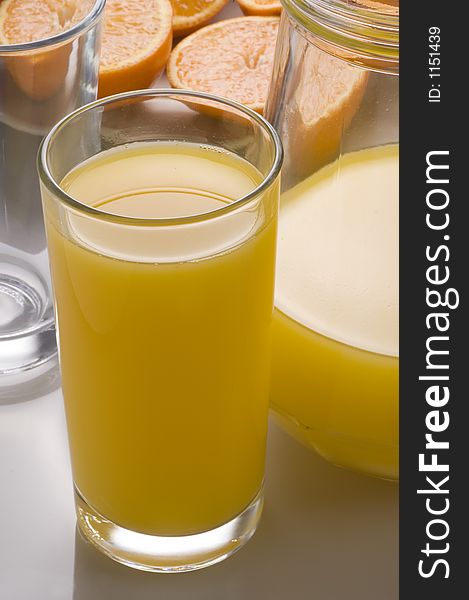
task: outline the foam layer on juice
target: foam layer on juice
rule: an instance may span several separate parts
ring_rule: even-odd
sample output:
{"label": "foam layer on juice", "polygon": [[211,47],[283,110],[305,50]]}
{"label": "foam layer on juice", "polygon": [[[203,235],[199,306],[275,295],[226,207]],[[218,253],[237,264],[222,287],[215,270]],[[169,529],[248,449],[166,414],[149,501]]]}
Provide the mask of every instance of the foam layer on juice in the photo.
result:
{"label": "foam layer on juice", "polygon": [[[202,150],[198,144],[184,144],[156,142],[145,142],[114,148],[84,162],[66,176],[61,184],[69,194],[84,203],[116,215],[141,218],[166,218],[190,216],[211,211],[244,196],[253,190],[259,182],[259,174],[252,165],[233,155],[205,145]],[[211,174],[208,178],[207,168]]]}
{"label": "foam layer on juice", "polygon": [[[167,219],[203,215],[225,206],[253,191],[261,180],[261,175],[254,166],[236,155],[214,147],[188,143],[138,142],[108,150],[85,161],[67,175],[61,185],[75,199],[109,214],[142,219]],[[200,259],[232,249],[250,236],[258,217],[256,211],[244,210],[194,226],[160,227],[131,227],[102,222],[75,213],[68,217],[70,236],[95,251],[120,259],[142,262],[175,262]]]}
{"label": "foam layer on juice", "polygon": [[276,307],[306,327],[343,343],[374,352],[394,356],[398,353],[398,146],[393,145],[348,154],[283,195],[279,231],[276,296]]}

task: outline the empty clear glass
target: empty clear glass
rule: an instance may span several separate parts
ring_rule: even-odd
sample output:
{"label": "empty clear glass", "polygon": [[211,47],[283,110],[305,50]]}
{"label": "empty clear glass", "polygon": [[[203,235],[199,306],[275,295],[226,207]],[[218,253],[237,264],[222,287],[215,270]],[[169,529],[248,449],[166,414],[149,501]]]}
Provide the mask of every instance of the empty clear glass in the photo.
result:
{"label": "empty clear glass", "polygon": [[88,0],[89,10],[85,18],[63,33],[41,41],[10,45],[0,45],[0,377],[2,385],[8,385],[35,377],[47,369],[56,353],[54,318],[43,220],[36,164],[37,152],[42,139],[59,119],[78,107],[96,98],[100,24],[105,0]]}

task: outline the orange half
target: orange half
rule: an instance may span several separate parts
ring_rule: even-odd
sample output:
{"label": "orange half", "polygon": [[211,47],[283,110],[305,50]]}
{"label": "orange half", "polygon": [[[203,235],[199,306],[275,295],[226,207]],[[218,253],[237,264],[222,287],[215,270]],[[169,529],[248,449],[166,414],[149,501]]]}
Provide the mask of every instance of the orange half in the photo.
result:
{"label": "orange half", "polygon": [[107,0],[105,11],[100,64],[98,96],[102,97],[122,92],[148,87],[162,71],[170,54],[172,41],[172,10],[170,0]]}
{"label": "orange half", "polygon": [[340,153],[345,134],[360,106],[367,87],[368,79],[367,71],[326,53],[310,44],[304,52],[302,68],[296,86],[289,127],[290,135],[285,145],[292,166],[291,171],[296,173],[299,178],[303,178],[337,158]]}
{"label": "orange half", "polygon": [[[29,43],[49,38],[68,30],[85,18],[94,4],[94,0],[0,0],[0,44],[14,44]],[[72,47],[69,41],[47,49],[33,50],[5,58],[8,69],[17,86],[28,96],[35,100],[44,100],[57,93],[64,83],[68,70],[69,58]]]}
{"label": "orange half", "polygon": [[206,24],[224,8],[229,0],[171,0],[173,11],[173,32],[175,37],[182,37],[192,32]]}
{"label": "orange half", "polygon": [[264,108],[273,66],[274,53],[279,21],[278,17],[242,17],[226,20],[204,27],[187,37],[176,46],[171,54],[167,67],[168,80],[174,88],[187,88],[226,97],[237,101],[261,113]]}
{"label": "orange half", "polygon": [[0,44],[13,44],[28,43],[49,38],[67,30],[85,18],[94,4],[94,0],[0,0]]}
{"label": "orange half", "polygon": [[237,0],[238,3],[242,10],[245,15],[256,16],[266,16],[279,15],[281,11],[282,7],[280,0]]}

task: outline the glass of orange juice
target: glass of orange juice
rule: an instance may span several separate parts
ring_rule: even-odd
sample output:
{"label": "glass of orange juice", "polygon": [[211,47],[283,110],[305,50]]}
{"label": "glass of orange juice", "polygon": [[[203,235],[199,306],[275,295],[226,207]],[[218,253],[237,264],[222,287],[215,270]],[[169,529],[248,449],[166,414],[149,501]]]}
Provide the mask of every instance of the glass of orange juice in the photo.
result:
{"label": "glass of orange juice", "polygon": [[237,103],[187,91],[150,90],[114,96],[82,107],[60,122],[45,139],[38,158],[55,301],[62,379],[73,471],[78,524],[85,537],[113,559],[143,570],[172,572],[196,569],[218,562],[237,550],[253,535],[261,513],[268,403],[270,334],[273,302],[278,196],[282,149],[276,132],[261,116]]}

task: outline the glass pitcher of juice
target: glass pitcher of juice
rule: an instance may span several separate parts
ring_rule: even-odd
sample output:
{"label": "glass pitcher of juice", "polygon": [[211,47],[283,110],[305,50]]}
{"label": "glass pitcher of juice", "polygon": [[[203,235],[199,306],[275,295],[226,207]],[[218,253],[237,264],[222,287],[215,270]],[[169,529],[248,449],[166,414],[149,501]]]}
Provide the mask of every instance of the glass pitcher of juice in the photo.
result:
{"label": "glass pitcher of juice", "polygon": [[287,430],[335,464],[390,479],[398,479],[398,110],[399,106],[398,47],[399,0],[282,0],[284,5],[266,114],[281,136],[285,150],[280,216],[271,402],[276,415]]}

